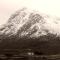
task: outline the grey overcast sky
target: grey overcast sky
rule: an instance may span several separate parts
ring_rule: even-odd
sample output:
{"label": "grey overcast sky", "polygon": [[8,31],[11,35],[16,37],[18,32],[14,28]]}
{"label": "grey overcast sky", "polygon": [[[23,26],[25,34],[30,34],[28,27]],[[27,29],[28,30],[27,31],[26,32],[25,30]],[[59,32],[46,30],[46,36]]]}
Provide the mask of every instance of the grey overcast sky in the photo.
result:
{"label": "grey overcast sky", "polygon": [[5,23],[8,19],[12,13],[13,13],[17,10],[24,6],[27,7],[38,10],[41,12],[48,14],[53,15],[60,17],[60,0],[0,0],[0,25]]}

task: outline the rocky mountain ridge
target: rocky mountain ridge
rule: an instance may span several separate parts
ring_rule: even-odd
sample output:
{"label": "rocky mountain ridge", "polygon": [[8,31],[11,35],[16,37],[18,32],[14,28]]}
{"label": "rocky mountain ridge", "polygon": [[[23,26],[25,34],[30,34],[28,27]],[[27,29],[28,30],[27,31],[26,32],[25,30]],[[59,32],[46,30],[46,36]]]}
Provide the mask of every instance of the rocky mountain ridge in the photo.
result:
{"label": "rocky mountain ridge", "polygon": [[[52,33],[52,30],[51,32],[48,28],[47,30],[48,26],[46,29],[46,24],[47,24],[46,20],[49,19],[50,19],[50,17],[46,15],[44,15],[37,11],[31,10],[30,10],[27,8],[23,8],[17,11],[15,12],[17,13],[12,14],[10,18],[8,19],[7,23],[0,28],[0,35],[10,36],[14,35],[18,35],[18,37],[27,37],[28,35],[28,39],[30,36],[30,38],[34,38],[32,37],[36,38],[43,35],[47,35],[48,33]],[[53,34],[54,34],[54,33],[53,32]]]}

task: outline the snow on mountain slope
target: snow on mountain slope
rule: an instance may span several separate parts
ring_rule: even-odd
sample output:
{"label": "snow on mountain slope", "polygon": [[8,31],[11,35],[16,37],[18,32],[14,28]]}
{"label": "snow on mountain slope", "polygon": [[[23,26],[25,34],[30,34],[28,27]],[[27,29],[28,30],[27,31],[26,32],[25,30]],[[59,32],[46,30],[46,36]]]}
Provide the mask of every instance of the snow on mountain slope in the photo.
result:
{"label": "snow on mountain slope", "polygon": [[[60,29],[60,28],[57,28],[57,26],[59,26],[59,22],[57,21],[58,19],[54,17],[49,16],[41,13],[40,12],[31,9],[33,9],[23,8],[17,11],[14,14],[12,14],[12,16],[8,19],[7,23],[0,28],[0,36],[2,34],[2,35],[12,36],[12,35],[18,35],[19,37],[25,37],[28,36],[28,39],[30,37],[32,38],[33,37],[37,38],[38,37],[43,35],[47,35],[48,33],[56,34],[59,35],[59,31],[57,31],[58,29]],[[57,30],[56,29],[57,29]]]}

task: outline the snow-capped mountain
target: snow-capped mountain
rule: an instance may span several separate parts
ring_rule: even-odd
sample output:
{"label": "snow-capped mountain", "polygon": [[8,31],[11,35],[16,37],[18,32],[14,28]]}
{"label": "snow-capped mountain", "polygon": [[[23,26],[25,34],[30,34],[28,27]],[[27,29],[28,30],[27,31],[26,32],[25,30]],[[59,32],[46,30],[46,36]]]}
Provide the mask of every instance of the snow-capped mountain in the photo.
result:
{"label": "snow-capped mountain", "polygon": [[24,49],[31,49],[35,51],[42,52],[44,54],[55,54],[60,53],[60,47],[59,49],[60,45],[60,26],[59,28],[60,24],[60,20],[59,22],[60,19],[55,17],[52,17],[52,16],[41,13],[38,11],[36,11],[31,9],[25,8],[23,8],[17,11],[13,14],[11,16],[8,20],[7,23],[3,24],[5,25],[0,26],[0,48],[3,49],[21,49],[19,50]]}
{"label": "snow-capped mountain", "polygon": [[[56,22],[56,18],[43,14],[38,11],[36,11],[31,9],[25,8],[23,8],[17,11],[13,14],[11,16],[8,20],[6,24],[2,25],[2,27],[0,27],[0,35],[10,36],[14,35],[18,35],[18,37],[23,37],[34,38],[32,37],[36,38],[41,36],[46,35],[49,33],[56,34],[58,35],[59,31],[58,33],[55,28],[57,25],[55,22]],[[53,23],[53,24],[52,25],[52,23]]]}

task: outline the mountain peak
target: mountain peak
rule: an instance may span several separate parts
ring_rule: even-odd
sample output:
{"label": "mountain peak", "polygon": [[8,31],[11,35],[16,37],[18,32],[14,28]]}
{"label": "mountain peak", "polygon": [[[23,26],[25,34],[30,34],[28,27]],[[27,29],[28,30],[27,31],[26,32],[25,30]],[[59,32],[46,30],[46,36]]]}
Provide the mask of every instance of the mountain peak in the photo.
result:
{"label": "mountain peak", "polygon": [[50,33],[49,29],[47,29],[45,23],[46,25],[46,19],[50,18],[49,17],[49,16],[41,14],[40,12],[26,8],[23,8],[17,11],[13,14],[11,16],[8,20],[6,24],[0,29],[1,34],[8,35],[6,36],[18,35],[20,37],[28,37],[26,36],[33,38],[31,37],[36,37],[34,38],[44,35],[48,35],[46,34]]}

